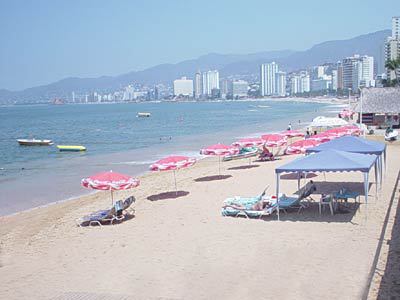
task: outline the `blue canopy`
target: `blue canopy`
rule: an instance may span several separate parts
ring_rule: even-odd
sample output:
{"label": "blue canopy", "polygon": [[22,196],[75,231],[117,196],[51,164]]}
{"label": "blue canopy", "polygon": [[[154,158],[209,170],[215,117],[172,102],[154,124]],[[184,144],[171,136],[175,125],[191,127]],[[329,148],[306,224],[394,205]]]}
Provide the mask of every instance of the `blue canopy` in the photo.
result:
{"label": "blue canopy", "polygon": [[368,172],[375,163],[377,158],[377,155],[367,155],[334,150],[327,150],[300,158],[280,167],[275,170],[276,173],[301,172],[334,172],[353,171]]}
{"label": "blue canopy", "polygon": [[369,140],[363,138],[352,136],[344,136],[333,140],[319,145],[320,146],[313,147],[306,150],[307,153],[318,152],[328,150],[335,150],[349,152],[366,154],[370,154],[381,155],[384,151],[385,153],[386,145],[387,144]]}
{"label": "blue canopy", "polygon": [[366,204],[368,202],[369,172],[372,167],[375,166],[375,181],[377,184],[377,156],[373,154],[371,155],[361,154],[341,151],[333,150],[326,150],[328,151],[323,151],[300,158],[295,160],[275,169],[277,179],[276,182],[276,194],[278,206],[278,220],[279,218],[279,191],[280,173],[297,173],[299,174],[305,172],[345,172],[358,171],[364,173],[364,192]]}

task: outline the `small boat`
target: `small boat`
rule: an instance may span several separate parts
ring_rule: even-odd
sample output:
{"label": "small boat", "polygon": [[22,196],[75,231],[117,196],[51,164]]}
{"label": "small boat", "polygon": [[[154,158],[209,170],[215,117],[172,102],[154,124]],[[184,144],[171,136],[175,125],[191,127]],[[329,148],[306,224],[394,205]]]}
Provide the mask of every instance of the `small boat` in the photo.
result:
{"label": "small boat", "polygon": [[78,145],[57,145],[57,148],[62,152],[73,152],[86,151],[86,147]]}
{"label": "small boat", "polygon": [[393,141],[397,140],[398,136],[398,134],[399,134],[397,130],[394,130],[390,128],[388,128],[385,133],[385,141]]}
{"label": "small boat", "polygon": [[45,140],[33,139],[19,139],[16,141],[20,144],[18,145],[29,146],[48,146],[53,144],[52,140],[48,140],[44,139]]}
{"label": "small boat", "polygon": [[258,154],[259,150],[257,147],[245,147],[241,148],[238,154],[231,155],[227,155],[223,157],[223,161],[237,160],[238,159],[247,158],[255,156]]}
{"label": "small boat", "polygon": [[137,117],[150,117],[151,115],[151,113],[147,112],[139,112],[138,114],[137,112]]}

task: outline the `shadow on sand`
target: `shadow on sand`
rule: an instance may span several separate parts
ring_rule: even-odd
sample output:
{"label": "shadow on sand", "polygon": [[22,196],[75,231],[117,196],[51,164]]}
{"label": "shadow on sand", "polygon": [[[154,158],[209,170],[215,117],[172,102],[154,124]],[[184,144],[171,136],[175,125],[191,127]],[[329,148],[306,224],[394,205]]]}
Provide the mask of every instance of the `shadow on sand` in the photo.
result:
{"label": "shadow on sand", "polygon": [[220,180],[224,180],[229,178],[233,176],[231,175],[212,175],[214,176],[210,176],[202,177],[194,179],[195,182],[206,182]]}
{"label": "shadow on sand", "polygon": [[[279,177],[283,180],[297,180],[298,178],[296,173],[287,173],[289,174],[284,174]],[[306,179],[310,179],[315,177],[319,175],[316,174],[314,173],[310,173],[308,174]],[[302,174],[301,179],[303,179],[306,177],[303,175]]]}
{"label": "shadow on sand", "polygon": [[190,193],[187,191],[171,191],[169,192],[164,192],[159,194],[153,195],[147,197],[147,200],[154,201],[164,200],[169,199],[174,199],[188,195]]}
{"label": "shadow on sand", "polygon": [[251,165],[247,165],[239,166],[228,168],[228,170],[242,170],[256,168],[260,166],[261,165],[253,164]]}

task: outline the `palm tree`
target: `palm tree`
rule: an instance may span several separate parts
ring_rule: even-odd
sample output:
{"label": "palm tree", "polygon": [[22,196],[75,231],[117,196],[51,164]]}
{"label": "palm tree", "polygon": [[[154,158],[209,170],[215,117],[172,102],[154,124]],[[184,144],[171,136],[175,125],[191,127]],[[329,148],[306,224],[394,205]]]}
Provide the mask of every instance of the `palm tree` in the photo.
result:
{"label": "palm tree", "polygon": [[388,70],[393,71],[394,71],[395,77],[395,81],[398,85],[399,83],[399,81],[398,72],[400,68],[400,57],[396,58],[398,59],[393,59],[386,61],[385,66]]}

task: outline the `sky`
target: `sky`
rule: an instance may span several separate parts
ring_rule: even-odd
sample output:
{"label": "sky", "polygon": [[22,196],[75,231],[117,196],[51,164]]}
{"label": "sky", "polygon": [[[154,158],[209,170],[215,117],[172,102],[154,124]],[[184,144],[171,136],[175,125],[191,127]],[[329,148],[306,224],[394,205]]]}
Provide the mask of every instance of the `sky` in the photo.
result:
{"label": "sky", "polygon": [[381,2],[374,0],[340,0],[332,1],[310,0],[288,0],[284,1],[268,0],[129,0],[0,0],[0,89],[19,90],[30,87],[46,84],[68,77],[96,77],[106,75],[117,75],[131,71],[140,70],[162,63],[175,63],[210,53],[252,53],[261,51],[286,49],[304,50],[318,43],[330,40],[345,39],[391,27],[391,16],[400,15],[400,0],[388,0]]}

